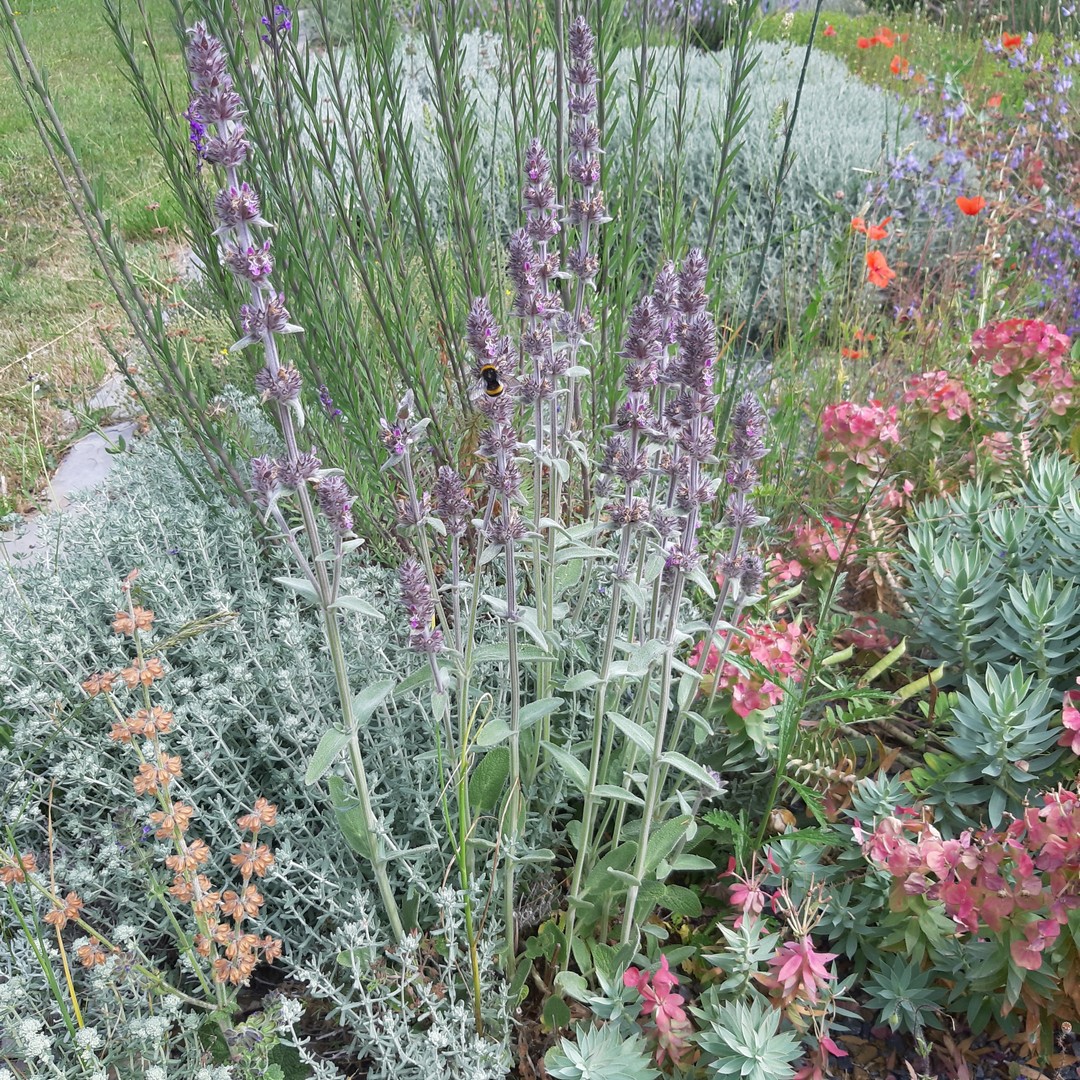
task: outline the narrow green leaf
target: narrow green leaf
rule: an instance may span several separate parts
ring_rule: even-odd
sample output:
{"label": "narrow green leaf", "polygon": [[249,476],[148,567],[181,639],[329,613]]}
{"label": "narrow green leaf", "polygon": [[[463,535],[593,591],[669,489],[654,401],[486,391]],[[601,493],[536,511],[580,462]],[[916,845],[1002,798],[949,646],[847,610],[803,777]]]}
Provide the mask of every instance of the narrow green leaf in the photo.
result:
{"label": "narrow green leaf", "polygon": [[607,717],[618,729],[647,755],[652,755],[654,747],[654,738],[645,728],[630,719],[613,712],[608,712]]}
{"label": "narrow green leaf", "polygon": [[355,723],[359,726],[367,722],[377,709],[393,692],[397,684],[392,680],[383,680],[365,687],[355,695],[352,702]]}
{"label": "narrow green leaf", "polygon": [[563,704],[563,699],[555,697],[549,697],[525,704],[520,711],[520,725],[523,731],[540,720],[559,711]]}
{"label": "narrow green leaf", "polygon": [[585,689],[597,684],[600,680],[599,674],[592,670],[586,670],[576,674],[566,681],[562,688],[566,692],[573,692]]}
{"label": "narrow green leaf", "polygon": [[671,868],[675,871],[709,871],[716,869],[715,863],[709,859],[696,855],[683,853],[671,862]]}
{"label": "narrow green leaf", "polygon": [[338,597],[331,608],[355,612],[382,621],[384,618],[384,614],[367,601],[356,595],[347,595]]}
{"label": "narrow green leaf", "polygon": [[496,747],[484,755],[473,770],[469,780],[469,802],[472,809],[482,811],[493,811],[498,804],[506,784],[510,766],[510,753],[508,747]]}
{"label": "narrow green leaf", "polygon": [[663,858],[669,854],[684,836],[692,820],[691,816],[685,815],[664,822],[654,830],[648,841],[644,869],[645,873],[651,873]]}
{"label": "narrow green leaf", "polygon": [[281,577],[274,577],[274,581],[295,592],[304,599],[313,604],[319,604],[320,600],[319,594],[309,581],[303,578]]}
{"label": "narrow green leaf", "polygon": [[570,753],[562,748],[545,741],[541,743],[549,755],[553,758],[569,781],[583,794],[587,791],[589,779],[588,771],[582,763]]}
{"label": "narrow green leaf", "polygon": [[401,695],[432,681],[433,675],[430,664],[425,664],[397,684],[393,692],[395,697]]}
{"label": "narrow green leaf", "polygon": [[321,738],[309,761],[305,775],[305,785],[310,786],[318,782],[328,771],[342,750],[349,742],[350,734],[335,727],[330,727]]}
{"label": "narrow green leaf", "polygon": [[507,739],[510,734],[510,727],[508,722],[501,718],[495,718],[484,724],[478,732],[474,741],[474,745],[479,748],[491,747]]}
{"label": "narrow green leaf", "polygon": [[644,803],[643,799],[631,792],[615,785],[605,784],[599,784],[594,789],[594,794],[601,797],[630,803],[636,806],[643,807]]}
{"label": "narrow green leaf", "polygon": [[661,755],[660,762],[682,772],[693,779],[707,792],[712,793],[718,790],[716,782],[706,771],[702,766],[682,754],[675,751],[667,751]]}
{"label": "narrow green leaf", "polygon": [[344,780],[338,776],[331,776],[327,782],[335,812],[335,818],[343,837],[352,849],[370,861],[374,861],[374,854],[362,809],[356,799],[347,792]]}
{"label": "narrow green leaf", "polygon": [[[509,658],[508,645],[504,643],[480,646],[474,650],[472,657],[473,663],[490,662],[507,662]],[[550,652],[530,645],[520,645],[518,651],[518,659],[520,663],[552,663],[555,658]]]}

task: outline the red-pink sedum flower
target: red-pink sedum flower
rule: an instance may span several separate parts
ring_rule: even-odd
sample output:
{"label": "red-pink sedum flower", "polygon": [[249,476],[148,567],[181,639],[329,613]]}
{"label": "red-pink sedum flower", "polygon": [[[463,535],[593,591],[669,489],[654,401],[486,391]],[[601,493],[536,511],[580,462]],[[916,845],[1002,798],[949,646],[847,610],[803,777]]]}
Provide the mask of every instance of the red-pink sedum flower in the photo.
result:
{"label": "red-pink sedum flower", "polygon": [[817,952],[809,934],[805,934],[794,941],[785,942],[768,962],[770,974],[757,976],[764,986],[780,992],[780,1003],[782,1007],[801,997],[816,1004],[820,994],[836,976],[826,965],[839,954]]}
{"label": "red-pink sedum flower", "polygon": [[1060,932],[1059,923],[1052,919],[1030,921],[1023,929],[1024,938],[1011,942],[1010,955],[1018,967],[1037,972],[1042,965],[1044,948],[1055,941]]}
{"label": "red-pink sedum flower", "polygon": [[[1062,715],[1062,719],[1064,730],[1057,744],[1067,747],[1075,754],[1080,756],[1080,690],[1065,691]],[[1080,686],[1080,676],[1076,681]]]}
{"label": "red-pink sedum flower", "polygon": [[747,917],[754,921],[763,912],[766,901],[770,899],[769,894],[763,889],[760,877],[752,875],[746,878],[738,877],[734,871],[734,858],[729,866],[729,874],[736,879],[729,887],[729,903],[740,912],[733,925],[735,929],[739,929]]}
{"label": "red-pink sedum flower", "polygon": [[848,1057],[848,1052],[840,1047],[836,1043],[830,1036],[822,1034],[817,1037],[818,1046],[807,1053],[806,1064],[795,1073],[792,1080],[825,1080],[826,1075],[832,1075],[829,1069],[829,1055],[837,1057]]}
{"label": "red-pink sedum flower", "polygon": [[972,363],[989,362],[994,374],[1003,377],[1017,372],[1021,373],[1050,364],[1055,360],[1059,362],[1069,354],[1070,339],[1053,325],[1034,319],[1011,319],[990,323],[976,331],[972,339]]}
{"label": "red-pink sedum flower", "polygon": [[[783,699],[784,687],[768,677],[775,674],[777,679],[799,681],[801,674],[798,656],[806,641],[804,629],[797,623],[780,620],[773,625],[763,624],[759,627],[748,626],[732,637],[727,656],[752,659],[763,670],[746,670],[731,660],[726,660],[720,673],[718,690],[731,690],[731,707],[737,715],[744,718],[755,711],[771,708]],[[721,651],[711,646],[704,670],[706,674],[715,674]],[[688,661],[694,667],[700,659],[702,643],[698,642]]]}
{"label": "red-pink sedum flower", "polygon": [[630,966],[624,973],[623,980],[625,986],[637,989],[642,999],[642,1014],[653,1018],[658,1045],[656,1052],[657,1063],[662,1065],[666,1056],[679,1066],[681,1057],[691,1049],[688,1037],[692,1030],[691,1023],[683,1008],[683,999],[677,991],[678,979],[670,970],[667,957],[662,954],[658,970],[653,974]]}

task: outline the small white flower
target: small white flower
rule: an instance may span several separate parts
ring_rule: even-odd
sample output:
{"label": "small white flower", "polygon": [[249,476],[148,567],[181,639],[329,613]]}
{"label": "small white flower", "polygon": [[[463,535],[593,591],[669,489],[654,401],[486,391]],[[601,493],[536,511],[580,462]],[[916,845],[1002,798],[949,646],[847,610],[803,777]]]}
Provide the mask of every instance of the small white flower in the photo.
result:
{"label": "small white flower", "polygon": [[40,1020],[36,1017],[27,1017],[18,1024],[16,1043],[20,1046],[21,1055],[32,1060],[36,1058],[44,1059],[50,1052],[52,1044],[52,1038],[41,1031],[42,1025]]}
{"label": "small white flower", "polygon": [[78,1047],[84,1050],[96,1050],[101,1048],[104,1044],[104,1039],[95,1027],[84,1027],[77,1031],[75,1040]]}
{"label": "small white flower", "polygon": [[127,944],[135,944],[138,932],[136,927],[131,924],[123,923],[116,926],[113,932],[113,937],[116,941]]}
{"label": "small white flower", "polygon": [[302,1016],[303,1012],[303,1007],[297,999],[285,997],[280,1000],[280,1012],[282,1024],[287,1028],[298,1023]]}
{"label": "small white flower", "polygon": [[159,1065],[152,1065],[146,1069],[144,1076],[144,1080],[167,1080],[166,1070]]}

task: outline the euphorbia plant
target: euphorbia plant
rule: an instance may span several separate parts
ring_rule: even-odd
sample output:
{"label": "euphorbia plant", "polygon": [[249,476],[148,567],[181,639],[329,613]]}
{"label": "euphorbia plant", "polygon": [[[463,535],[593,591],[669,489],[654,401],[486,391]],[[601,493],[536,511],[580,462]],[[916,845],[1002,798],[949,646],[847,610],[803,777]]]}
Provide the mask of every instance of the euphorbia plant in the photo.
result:
{"label": "euphorbia plant", "polygon": [[[1026,1031],[1047,1050],[1051,1047],[1052,1025],[1041,1022],[1047,1016],[1070,1019],[1080,1005],[1080,958],[1070,929],[1080,904],[1080,794],[1060,787],[1044,793],[1037,804],[1000,829],[968,830],[947,839],[931,824],[912,813],[908,817],[884,816],[870,832],[857,826],[854,833],[868,860],[895,878],[891,905],[899,911],[933,902],[940,904],[964,940],[981,943],[978,971],[970,973],[972,990],[998,996],[1000,1017],[1022,1004],[1026,1014]],[[971,1015],[991,1019],[985,1000]]]}

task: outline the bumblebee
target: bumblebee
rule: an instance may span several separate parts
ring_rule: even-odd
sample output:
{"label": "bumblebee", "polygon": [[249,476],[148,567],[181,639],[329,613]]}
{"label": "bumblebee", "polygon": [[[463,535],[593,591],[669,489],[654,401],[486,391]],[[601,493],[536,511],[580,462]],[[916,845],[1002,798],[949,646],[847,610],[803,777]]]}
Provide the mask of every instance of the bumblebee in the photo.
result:
{"label": "bumblebee", "polygon": [[483,384],[485,393],[490,397],[496,397],[502,394],[505,389],[495,366],[491,364],[486,364],[480,368],[479,377]]}

